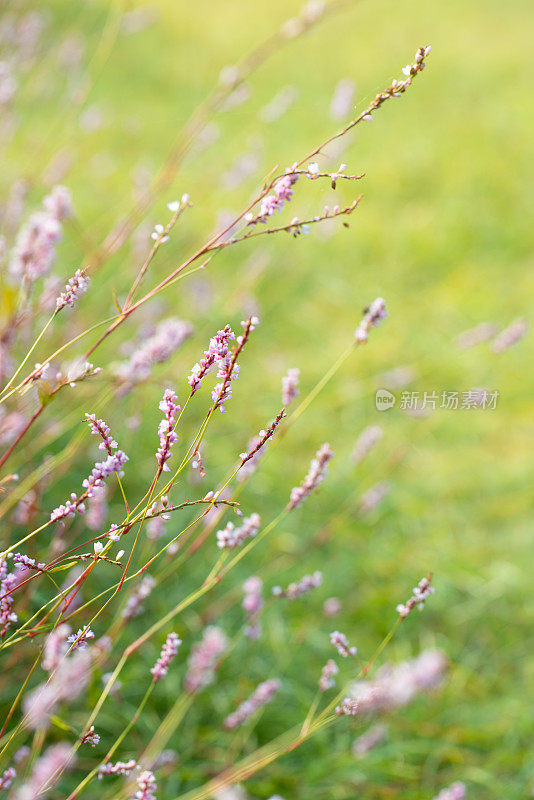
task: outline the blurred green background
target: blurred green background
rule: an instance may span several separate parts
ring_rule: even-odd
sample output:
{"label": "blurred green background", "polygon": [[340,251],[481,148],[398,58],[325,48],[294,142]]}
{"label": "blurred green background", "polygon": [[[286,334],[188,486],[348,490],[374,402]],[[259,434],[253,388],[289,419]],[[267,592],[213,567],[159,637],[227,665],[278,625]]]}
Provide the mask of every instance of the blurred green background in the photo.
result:
{"label": "blurred green background", "polygon": [[[161,386],[172,384],[183,399],[186,377],[213,331],[256,310],[262,321],[245,355],[228,412],[211,427],[205,451],[206,490],[216,485],[252,436],[280,409],[280,380],[288,367],[300,367],[303,398],[349,343],[364,305],[378,295],[386,299],[390,318],[351,358],[263,464],[242,496],[244,511],[258,511],[266,522],[276,515],[320,444],[328,440],[336,453],[326,484],[240,565],[237,576],[174,623],[187,648],[214,617],[230,634],[241,622],[239,582],[259,573],[268,588],[321,568],[325,584],[306,600],[268,608],[259,643],[242,642],[220,671],[216,687],[195,704],[169,743],[181,754],[178,769],[162,783],[159,796],[171,799],[225,767],[229,747],[246,754],[306,715],[323,662],[331,655],[327,634],[336,627],[357,644],[362,658],[368,658],[394,622],[396,608],[423,574],[433,571],[436,591],[422,614],[410,616],[381,659],[402,660],[429,646],[444,649],[452,665],[444,689],[388,716],[388,740],[359,761],[351,755],[351,743],[363,726],[341,719],[336,726],[249,780],[246,789],[254,797],[420,800],[456,779],[466,781],[470,798],[526,798],[532,787],[532,589],[531,477],[533,376],[531,337],[498,356],[486,342],[462,351],[455,342],[459,333],[485,321],[503,329],[515,318],[529,316],[532,300],[533,115],[531,97],[533,4],[525,0],[431,3],[355,2],[280,49],[249,79],[247,100],[218,114],[129,243],[97,271],[73,323],[79,330],[113,311],[113,289],[122,297],[137,269],[152,226],[169,218],[164,204],[188,191],[194,203],[151,268],[147,288],[185,258],[228,214],[239,210],[275,164],[286,167],[344,124],[353,111],[334,119],[330,104],[341,79],[353,82],[357,113],[412,59],[418,45],[433,45],[427,68],[403,98],[389,103],[320,163],[333,170],[343,161],[366,178],[356,186],[346,181],[333,193],[325,183],[301,182],[282,219],[311,216],[332,202],[349,203],[360,190],[366,194],[347,231],[334,223],[303,238],[271,237],[230,249],[215,259],[208,270],[170,288],[95,355],[95,365],[120,359],[120,343],[134,339],[139,326],[172,314],[193,322],[196,335],[137,392],[107,404],[101,412],[132,461],[124,479],[132,497],[141,496],[152,474]],[[13,108],[15,135],[2,127],[1,194],[22,176],[30,183],[29,212],[57,179],[72,191],[76,219],[68,224],[54,272],[66,277],[86,261],[158,170],[187,118],[217,83],[220,70],[248,52],[301,7],[293,0],[250,3],[238,0],[117,4],[92,2],[3,3],[1,14],[38,10],[46,24],[31,67],[22,76]],[[438,410],[424,417],[375,410],[374,393],[401,366],[410,391],[466,391],[477,386],[500,391],[497,410]],[[45,447],[36,438],[12,466],[24,474],[47,453],[60,453],[107,386],[107,375],[58,402],[42,425]],[[243,743],[215,726],[258,681],[281,676],[284,689]],[[153,595],[137,625],[140,632],[202,580],[216,553],[212,543]],[[110,743],[137,703],[144,674],[162,643],[152,641],[124,681],[122,705],[106,704],[98,725],[104,741]],[[175,697],[184,670],[181,664],[156,691],[153,704],[123,747],[122,756],[138,753]],[[94,444],[66,463],[60,482],[46,491],[44,511],[62,501],[87,472]],[[362,428],[380,424],[385,434],[367,459],[355,468],[349,456]],[[391,491],[378,508],[363,516],[357,512],[361,495],[379,481],[390,481]],[[321,605],[330,595],[341,598],[343,611],[333,620],[324,619]],[[191,436],[205,409],[198,397],[184,430]],[[58,439],[45,438],[51,418],[67,424]],[[141,431],[127,431],[125,419],[141,414]],[[277,119],[272,112],[286,97],[289,107]],[[113,497],[110,520],[120,513],[120,497]],[[175,492],[177,501],[192,491],[186,484]]]}

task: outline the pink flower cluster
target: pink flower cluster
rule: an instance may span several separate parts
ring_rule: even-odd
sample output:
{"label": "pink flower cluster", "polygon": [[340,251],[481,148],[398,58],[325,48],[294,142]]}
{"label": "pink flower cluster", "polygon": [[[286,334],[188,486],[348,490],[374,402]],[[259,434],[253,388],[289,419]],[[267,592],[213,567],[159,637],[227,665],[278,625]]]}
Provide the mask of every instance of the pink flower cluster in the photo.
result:
{"label": "pink flower cluster", "polygon": [[252,639],[258,639],[261,632],[261,627],[258,619],[264,604],[262,595],[263,581],[257,576],[250,576],[243,584],[244,597],[242,603],[242,607],[246,612],[248,620],[248,624],[245,630],[245,636]]}
{"label": "pink flower cluster", "polygon": [[328,443],[324,443],[321,447],[312,461],[308,472],[302,484],[298,487],[293,488],[290,495],[290,501],[288,505],[288,511],[300,505],[303,501],[312,491],[316,489],[326,476],[328,463],[333,458],[334,454]]}
{"label": "pink flower cluster", "polygon": [[24,570],[30,570],[41,571],[46,568],[46,564],[41,562],[36,562],[35,559],[31,558],[26,555],[18,553],[14,553],[13,556],[13,562],[19,569]]}
{"label": "pink flower cluster", "polygon": [[64,623],[58,626],[48,634],[45,640],[42,661],[42,668],[48,672],[52,672],[58,667],[61,660],[68,650],[68,646],[66,641],[67,637],[70,633],[71,629],[68,624]]}
{"label": "pink flower cluster", "polygon": [[170,458],[172,445],[178,441],[178,437],[174,430],[176,422],[176,413],[180,411],[180,407],[177,402],[177,395],[170,389],[166,389],[164,395],[163,399],[159,404],[159,408],[165,415],[161,421],[158,428],[158,433],[160,440],[160,446],[157,451],[156,456],[160,471],[171,471],[166,461]]}
{"label": "pink flower cluster", "polygon": [[87,627],[81,628],[74,634],[69,635],[67,638],[67,642],[71,645],[73,649],[83,650],[87,647],[88,641],[94,639],[95,634],[88,625]]}
{"label": "pink flower cluster", "polygon": [[0,639],[4,636],[11,624],[16,623],[18,619],[17,615],[13,610],[14,600],[11,593],[17,584],[18,580],[15,574],[8,572],[8,568],[7,561],[4,560],[0,565]]}
{"label": "pink flower cluster", "polygon": [[352,460],[355,464],[359,464],[381,438],[383,434],[383,431],[381,427],[377,425],[373,425],[365,428],[361,433],[357,440],[352,453]]}
{"label": "pink flower cluster", "polygon": [[36,760],[31,774],[27,781],[21,786],[16,793],[14,800],[34,800],[35,798],[42,797],[47,793],[45,790],[50,781],[62,773],[73,761],[71,747],[65,743],[59,743],[50,747]]}
{"label": "pink flower cluster", "polygon": [[339,669],[336,663],[333,659],[329,659],[322,669],[321,676],[319,682],[319,688],[322,693],[335,686],[334,676],[338,674]]}
{"label": "pink flower cluster", "polygon": [[73,307],[76,300],[87,290],[89,283],[89,279],[82,270],[79,269],[75,272],[74,276],[69,279],[64,291],[59,295],[56,301],[56,309],[59,311],[67,305]]}
{"label": "pink flower cluster", "polygon": [[273,595],[279,597],[284,597],[290,600],[296,599],[318,587],[322,584],[322,574],[320,571],[316,571],[311,575],[305,575],[300,581],[292,583],[284,590],[279,586],[273,587],[272,592]]}
{"label": "pink flower cluster", "polygon": [[98,779],[102,779],[106,775],[127,775],[137,768],[137,763],[134,759],[130,759],[128,762],[118,761],[114,763],[108,762],[99,766],[97,775]]}
{"label": "pink flower cluster", "polygon": [[156,800],[156,793],[157,785],[154,774],[149,770],[143,770],[137,778],[137,784],[138,788],[132,800]]}
{"label": "pink flower cluster", "polygon": [[364,316],[355,332],[355,339],[357,343],[367,343],[370,329],[377,326],[386,318],[387,314],[385,302],[382,298],[376,298],[364,311]]}
{"label": "pink flower cluster", "polygon": [[232,549],[241,545],[244,541],[257,535],[261,524],[261,518],[256,512],[249,517],[244,519],[242,525],[238,528],[230,521],[223,530],[219,530],[216,535],[217,539],[217,546],[221,549]]}
{"label": "pink flower cluster", "polygon": [[96,463],[90,475],[83,481],[82,485],[86,490],[86,495],[89,497],[93,496],[95,489],[103,486],[105,479],[114,473],[121,474],[124,466],[129,459],[122,450],[118,450],[113,454],[109,455],[105,461]]}
{"label": "pink flower cluster", "polygon": [[99,449],[106,450],[110,456],[113,449],[118,448],[118,443],[112,438],[109,426],[101,419],[96,419],[96,415],[94,414],[85,413],[86,420],[92,435],[96,435],[102,437],[102,442],[98,445]]}
{"label": "pink flower cluster", "polygon": [[178,649],[182,642],[176,633],[172,632],[168,636],[162,648],[161,653],[154,667],[150,670],[154,677],[153,680],[155,682],[164,678],[168,672],[168,668],[178,651]]}
{"label": "pink flower cluster", "polygon": [[224,722],[224,727],[229,730],[234,729],[242,724],[258,709],[272,701],[281,684],[278,680],[272,679],[259,684],[253,693],[247,700],[240,704],[236,711],[229,715]]}
{"label": "pink flower cluster", "polygon": [[229,347],[230,340],[235,340],[235,335],[228,323],[224,329],[218,331],[216,335],[211,338],[208,349],[204,351],[204,357],[193,366],[188,382],[191,388],[191,396],[200,388],[203,377],[210,371],[214,364],[218,366],[219,372],[223,369],[226,371],[227,360],[230,352]]}
{"label": "pink flower cluster", "polygon": [[155,585],[155,580],[151,575],[147,574],[141,581],[137,588],[128,600],[121,614],[122,618],[127,622],[142,613],[143,609],[142,603],[151,593]]}
{"label": "pink flower cluster", "polygon": [[27,223],[20,229],[11,258],[9,268],[11,275],[18,279],[24,279],[30,284],[49,272],[55,257],[55,246],[60,241],[62,233],[60,222],[71,213],[70,194],[66,188],[58,186],[44,200],[45,211],[37,212],[31,215]]}
{"label": "pink flower cluster", "polygon": [[184,686],[187,692],[194,692],[211,684],[214,680],[217,663],[228,647],[227,637],[221,629],[215,626],[208,626],[205,630],[201,641],[193,646],[188,661],[188,671],[184,680]]}
{"label": "pink flower cluster", "polygon": [[193,329],[190,323],[173,317],[160,321],[153,335],[135,347],[135,350],[128,361],[119,365],[115,370],[117,375],[124,383],[123,392],[128,391],[133,385],[145,381],[150,375],[154,365],[166,361],[191,334]]}
{"label": "pink flower cluster", "polygon": [[431,577],[425,577],[419,582],[417,586],[413,588],[413,595],[406,603],[397,605],[396,610],[403,618],[407,617],[413,608],[418,605],[420,610],[430,595],[434,593],[434,589],[431,585]]}
{"label": "pink flower cluster", "polygon": [[292,199],[294,192],[292,187],[298,179],[299,175],[289,172],[276,181],[273,187],[273,193],[264,197],[261,202],[259,216],[252,221],[265,223],[270,216],[277,212],[281,211],[286,201],[288,202]]}
{"label": "pink flower cluster", "polygon": [[464,782],[455,782],[450,786],[440,791],[438,795],[433,800],[463,800],[466,796],[466,788]]}
{"label": "pink flower cluster", "polygon": [[8,789],[13,781],[16,777],[16,770],[12,767],[8,767],[0,776],[0,789]]}
{"label": "pink flower cluster", "polygon": [[435,688],[441,683],[447,664],[446,658],[440,650],[425,650],[414,660],[403,662],[395,666],[387,665],[381,668],[373,680],[356,682],[351,689],[349,697],[345,698],[335,712],[339,715],[349,715],[383,713],[403,706],[411,701],[421,692]]}
{"label": "pink flower cluster", "polygon": [[87,649],[82,649],[61,660],[52,676],[46,683],[39,685],[31,692],[25,696],[23,707],[27,725],[33,729],[41,728],[47,724],[56,707],[59,703],[69,701],[79,696],[84,690],[88,682],[91,664],[91,657]]}
{"label": "pink flower cluster", "polygon": [[293,368],[288,370],[287,374],[282,379],[282,402],[283,406],[288,406],[300,394],[298,389],[300,370],[296,368]]}
{"label": "pink flower cluster", "polygon": [[346,636],[341,632],[335,631],[330,634],[330,639],[331,643],[342,657],[355,656],[357,652],[357,648],[354,646],[350,646]]}
{"label": "pink flower cluster", "polygon": [[91,725],[87,733],[82,736],[81,740],[81,744],[88,744],[94,748],[100,741],[100,735],[97,733],[95,731],[94,725]]}

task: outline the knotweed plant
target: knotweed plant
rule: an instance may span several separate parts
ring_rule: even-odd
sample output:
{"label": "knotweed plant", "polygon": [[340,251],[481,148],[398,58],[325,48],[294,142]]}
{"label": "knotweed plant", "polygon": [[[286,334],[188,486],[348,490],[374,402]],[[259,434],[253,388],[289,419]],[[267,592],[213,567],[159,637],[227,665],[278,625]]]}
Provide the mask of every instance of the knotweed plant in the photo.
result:
{"label": "knotweed plant", "polygon": [[[235,383],[246,384],[252,358],[263,364],[254,338],[262,320],[253,312],[241,320],[221,313],[219,325],[203,338],[188,319],[158,316],[159,299],[182,279],[208,267],[218,253],[237,250],[252,239],[289,235],[287,248],[325,222],[346,225],[362,199],[301,213],[310,183],[357,185],[364,176],[345,162],[334,168],[324,166],[324,148],[361,124],[367,125],[386,102],[401,98],[424,68],[431,47],[419,47],[411,64],[341,129],[281,169],[275,168],[232,219],[200,241],[163,277],[152,277],[164,249],[192,209],[189,194],[167,203],[168,219],[154,225],[146,258],[136,267],[127,292],[114,297],[115,311],[110,318],[101,314],[101,267],[133,235],[139,208],[113,232],[88,264],[63,264],[57,252],[76,204],[68,189],[58,184],[29,215],[10,216],[2,240],[4,306],[10,311],[0,334],[1,512],[4,522],[0,569],[0,652],[4,661],[0,747],[0,785],[15,800],[43,797],[110,797],[143,800],[175,796],[163,787],[169,774],[183,774],[181,796],[201,800],[243,781],[329,726],[348,724],[343,715],[365,719],[405,705],[418,693],[438,686],[447,661],[439,651],[424,652],[414,660],[369,674],[396,629],[416,605],[421,608],[432,592],[430,577],[422,579],[407,602],[392,610],[390,631],[373,653],[359,653],[358,632],[324,631],[321,657],[310,648],[307,658],[315,670],[314,686],[303,718],[301,702],[291,704],[294,724],[257,748],[250,734],[262,716],[289,702],[284,670],[256,678],[248,674],[248,651],[267,649],[271,614],[304,608],[321,589],[323,573],[300,570],[274,586],[270,574],[235,577],[238,563],[245,570],[250,555],[286,524],[294,525],[303,505],[312,503],[318,516],[336,454],[330,444],[317,441],[297,485],[282,484],[286,501],[266,519],[240,497],[293,425],[356,349],[366,345],[386,316],[385,299],[362,298],[363,309],[344,352],[315,387],[307,392],[304,372],[295,366],[277,379],[283,395],[256,436],[242,419],[239,425],[241,448],[226,450],[226,478],[212,481],[208,435],[216,435],[223,411],[231,417]],[[195,772],[165,748],[179,727],[184,729],[230,667],[239,678],[209,715],[212,731],[220,733],[228,758]],[[247,76],[278,46],[303,34],[326,13],[323,3],[311,2],[257,53],[223,75],[213,97],[186,128],[198,135],[218,109],[238,100]],[[138,414],[152,420],[151,459],[133,459],[140,418],[113,412],[137,401]],[[173,370],[172,385],[163,385],[158,370],[191,340],[192,363]],[[360,437],[352,459],[360,462],[381,434],[375,427]],[[193,587],[199,549],[207,556],[210,567]],[[141,204],[147,212],[166,185],[158,181]],[[518,325],[497,341],[499,352],[521,334]],[[120,345],[119,333],[136,318],[141,326]],[[0,75],[5,99],[15,93],[13,78]],[[381,739],[376,732],[356,747],[360,754]],[[141,392],[156,383],[157,394],[148,408]],[[124,699],[136,709],[124,720]],[[79,397],[88,406],[78,414]],[[188,480],[191,465],[199,478]],[[201,752],[186,754],[196,763]]]}

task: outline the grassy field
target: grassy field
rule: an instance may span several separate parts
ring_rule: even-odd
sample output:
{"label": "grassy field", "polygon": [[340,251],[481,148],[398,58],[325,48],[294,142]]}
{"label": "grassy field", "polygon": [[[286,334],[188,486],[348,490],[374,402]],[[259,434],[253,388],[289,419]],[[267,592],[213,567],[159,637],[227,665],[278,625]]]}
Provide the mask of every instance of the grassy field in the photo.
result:
{"label": "grassy field", "polygon": [[[299,367],[304,398],[348,345],[366,303],[378,295],[386,299],[390,318],[349,360],[272,451],[240,498],[246,511],[258,511],[266,522],[275,517],[321,442],[329,441],[336,454],[324,487],[240,564],[237,577],[188,610],[174,623],[182,639],[197,638],[205,622],[216,620],[231,634],[241,624],[240,582],[257,573],[269,588],[321,568],[324,585],[306,600],[266,610],[263,638],[255,645],[241,641],[221,670],[215,687],[194,705],[167,744],[180,752],[179,768],[163,782],[159,797],[174,798],[306,716],[321,666],[330,654],[328,635],[333,626],[347,633],[366,661],[395,621],[395,609],[422,575],[433,571],[436,592],[421,615],[412,615],[402,626],[380,660],[401,661],[425,647],[440,647],[451,662],[445,688],[387,716],[388,740],[358,761],[350,746],[363,725],[344,720],[256,775],[245,786],[252,797],[312,800],[424,800],[455,779],[466,782],[469,799],[526,798],[534,783],[531,713],[533,676],[531,567],[532,337],[499,355],[486,343],[462,351],[455,337],[483,321],[501,328],[530,313],[532,292],[533,116],[530,99],[532,7],[526,0],[431,3],[353,2],[305,36],[281,48],[251,77],[248,101],[215,115],[208,129],[214,143],[191,151],[175,178],[148,213],[135,237],[97,271],[79,313],[78,330],[113,311],[113,290],[124,292],[139,267],[140,242],[168,214],[164,204],[187,191],[194,203],[151,269],[150,287],[220,224],[222,212],[238,211],[274,165],[290,165],[344,123],[329,114],[333,92],[342,78],[354,81],[357,112],[408,63],[419,45],[433,45],[427,68],[402,99],[390,102],[348,139],[346,149],[321,161],[331,170],[342,160],[366,179],[331,190],[321,183],[302,182],[288,215],[304,218],[336,200],[342,204],[365,192],[348,230],[336,225],[300,238],[267,237],[221,254],[201,273],[177,284],[150,304],[95,356],[96,365],[121,358],[121,343],[134,342],[138,328],[171,313],[194,323],[195,335],[138,393],[110,402],[105,378],[58,401],[36,436],[11,466],[21,471],[65,447],[81,426],[81,413],[98,403],[135,467],[125,478],[132,497],[141,495],[152,472],[162,384],[174,385],[182,398],[188,371],[215,330],[256,310],[262,321],[245,357],[228,411],[209,431],[205,453],[208,490],[222,479],[245,444],[279,409],[280,378],[289,367]],[[238,0],[146,4],[146,26],[132,33],[139,16],[121,22],[121,3],[44,2],[39,6],[47,21],[39,64],[24,76],[16,102],[17,133],[2,140],[1,194],[23,175],[30,183],[29,208],[37,207],[60,163],[68,165],[60,180],[71,189],[76,213],[60,248],[56,272],[66,276],[88,259],[162,163],[185,121],[217,82],[220,70],[259,43],[300,7],[294,0],[258,5]],[[496,410],[437,409],[424,417],[376,410],[374,396],[398,367],[406,368],[408,391],[466,391],[480,386],[500,393]],[[284,689],[250,734],[230,737],[214,726],[260,679],[281,676]],[[196,586],[214,561],[212,545],[154,592],[138,632]],[[128,721],[139,698],[137,685],[162,643],[150,642],[130,672],[121,705],[105,705],[98,728],[105,739]],[[176,697],[183,670],[177,670],[159,687],[152,705],[124,745],[124,756],[140,751]],[[56,505],[87,472],[90,456],[83,448],[64,460],[61,481],[47,492],[47,508]],[[363,463],[354,467],[349,456],[363,427],[380,424],[385,435]],[[380,481],[390,481],[391,491],[380,506],[365,516],[357,511],[361,495]],[[294,103],[280,118],[268,123],[262,110],[283,87],[292,87]],[[339,596],[343,609],[334,621],[323,618],[322,603]],[[253,168],[235,189],[236,161],[245,154]],[[59,438],[45,438],[52,418],[63,423]],[[187,422],[190,435],[203,417],[198,404]],[[64,66],[66,40],[79,63]],[[141,429],[129,432],[124,421],[138,414]],[[100,796],[98,783],[85,796]]]}

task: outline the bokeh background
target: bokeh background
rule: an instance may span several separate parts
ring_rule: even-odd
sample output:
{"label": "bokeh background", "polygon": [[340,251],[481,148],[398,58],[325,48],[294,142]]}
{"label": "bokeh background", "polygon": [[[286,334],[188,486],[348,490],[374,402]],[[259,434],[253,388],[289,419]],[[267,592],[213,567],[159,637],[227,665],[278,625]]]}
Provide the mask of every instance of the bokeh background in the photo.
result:
{"label": "bokeh background", "polygon": [[[269,588],[322,568],[325,584],[306,600],[269,609],[260,643],[242,642],[220,671],[216,686],[191,709],[169,743],[180,755],[179,766],[163,781],[160,797],[175,797],[225,766],[230,753],[247,753],[305,716],[321,666],[330,654],[328,632],[342,629],[368,658],[395,621],[395,608],[421,576],[432,570],[436,591],[422,614],[409,617],[381,660],[407,659],[426,647],[442,648],[451,663],[445,688],[387,717],[388,740],[358,761],[350,746],[363,727],[345,720],[248,781],[251,797],[420,800],[455,780],[464,780],[472,798],[526,798],[532,789],[532,635],[532,344],[529,338],[499,355],[486,342],[465,350],[457,345],[458,334],[486,321],[500,330],[532,308],[533,111],[530,99],[532,6],[527,0],[431,3],[367,0],[348,4],[305,35],[279,48],[248,82],[238,101],[215,115],[168,187],[146,214],[127,245],[100,266],[73,322],[79,330],[113,312],[113,289],[120,297],[137,271],[154,223],[167,221],[166,203],[188,191],[194,203],[151,268],[147,288],[176,265],[248,199],[274,165],[290,165],[352,117],[411,60],[418,45],[433,45],[427,68],[403,98],[391,102],[320,162],[332,170],[343,161],[366,177],[359,185],[341,184],[335,194],[323,183],[302,182],[286,218],[312,216],[326,204],[350,202],[359,189],[366,194],[348,229],[334,224],[297,239],[268,237],[222,253],[205,271],[177,284],[140,312],[95,357],[95,365],[115,361],[140,330],[171,314],[193,322],[196,335],[135,394],[109,400],[107,375],[59,401],[11,467],[25,476],[49,454],[58,458],[60,477],[44,494],[43,509],[52,508],[80,483],[96,450],[87,435],[73,451],[67,445],[82,428],[82,413],[104,398],[102,413],[135,466],[125,475],[129,493],[140,497],[152,475],[161,387],[172,384],[183,398],[186,376],[214,330],[256,311],[262,321],[246,354],[228,411],[210,430],[205,450],[206,490],[216,485],[247,442],[280,407],[280,379],[289,367],[301,368],[301,396],[305,396],[349,343],[364,305],[378,295],[386,298],[390,318],[350,359],[263,464],[242,496],[243,506],[269,520],[277,514],[323,440],[337,452],[326,484],[242,563],[233,581],[184,613],[175,624],[187,647],[208,620],[234,632],[242,620],[240,582],[257,573]],[[221,70],[260,43],[301,7],[293,0],[263,4],[232,0],[186,2],[2,2],[0,22],[29,13],[39,15],[43,28],[21,65],[18,91],[0,123],[2,197],[21,178],[27,183],[26,216],[58,180],[71,189],[75,211],[59,250],[54,272],[65,277],[90,260],[107,233],[138,201],[194,109],[217,84]],[[444,410],[418,416],[375,409],[375,389],[395,385],[394,391],[465,391],[479,386],[500,393],[496,410]],[[231,739],[216,724],[262,679],[281,676],[284,688],[246,740]],[[216,554],[211,545],[154,592],[138,632],[199,583]],[[160,648],[160,640],[148,644],[123,685],[121,704],[106,704],[98,725],[105,740],[126,723],[139,697],[139,683]],[[124,757],[142,748],[175,697],[183,674],[182,666],[161,686],[124,750]],[[354,467],[350,455],[362,428],[381,424],[384,437],[362,464]],[[367,515],[358,510],[363,494],[384,480],[391,490]],[[322,602],[335,595],[343,606],[335,622],[323,617]],[[204,412],[199,402],[190,414],[185,433],[194,431]],[[131,432],[124,421],[139,415],[142,427]],[[187,483],[177,490],[177,500],[198,489]]]}

